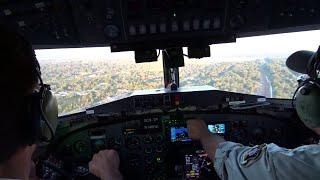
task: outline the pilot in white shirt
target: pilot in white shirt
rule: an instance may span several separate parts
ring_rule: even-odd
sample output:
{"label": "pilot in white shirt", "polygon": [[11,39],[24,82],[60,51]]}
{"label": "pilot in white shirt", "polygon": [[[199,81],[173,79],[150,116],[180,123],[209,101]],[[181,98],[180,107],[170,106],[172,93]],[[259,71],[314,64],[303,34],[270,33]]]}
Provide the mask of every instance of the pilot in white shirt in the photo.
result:
{"label": "pilot in white shirt", "polygon": [[274,144],[264,144],[251,147],[237,143],[225,141],[222,137],[211,133],[207,130],[207,126],[205,122],[201,120],[189,120],[188,122],[189,136],[195,140],[200,140],[205,150],[211,155],[210,158],[213,162],[217,175],[223,180],[244,180],[249,179],[257,180],[255,179],[266,180],[298,180],[302,179],[307,180],[320,180],[320,145],[318,144],[301,146],[295,149],[290,149],[282,148]]}
{"label": "pilot in white shirt", "polygon": [[[187,120],[189,135],[192,139],[201,141],[203,147],[211,156],[217,175],[224,180],[242,180],[249,179],[272,180],[276,179],[283,180],[320,180],[320,144],[306,145],[293,149],[288,149],[280,147],[275,144],[263,144],[252,147],[244,146],[241,144],[226,141],[221,137],[210,133],[205,122],[201,120]],[[315,69],[315,76],[312,77],[313,74],[307,74],[311,77],[302,82],[295,93],[296,110],[300,118],[305,125],[319,135],[320,135],[320,83],[319,69]],[[299,51],[290,56],[287,61],[287,66],[293,70],[300,69],[295,67],[303,56],[308,58],[303,60],[311,64],[320,60],[320,52],[314,53],[307,51]],[[310,66],[313,67],[320,67],[318,66]],[[296,71],[302,73],[301,71]]]}
{"label": "pilot in white shirt", "polygon": [[264,179],[268,180],[279,179],[283,180],[288,179],[295,179],[299,180],[301,179],[320,180],[320,144],[302,146],[295,149],[288,149],[282,148],[274,144],[267,144],[251,147],[243,146],[243,145],[231,142],[223,142],[218,145],[214,158],[214,166],[218,176],[222,179]]}

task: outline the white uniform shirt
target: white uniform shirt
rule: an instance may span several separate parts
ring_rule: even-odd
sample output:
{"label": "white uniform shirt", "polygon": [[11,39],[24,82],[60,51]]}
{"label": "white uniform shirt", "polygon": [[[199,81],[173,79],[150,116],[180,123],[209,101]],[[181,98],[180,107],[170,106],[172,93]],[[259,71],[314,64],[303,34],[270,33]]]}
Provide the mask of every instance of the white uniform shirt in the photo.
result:
{"label": "white uniform shirt", "polygon": [[308,145],[299,147],[295,149],[288,149],[282,148],[274,144],[266,144],[253,147],[243,146],[243,145],[231,142],[224,142],[219,144],[215,156],[215,161],[214,163],[215,169],[219,177],[224,180],[252,180],[272,180],[320,180],[320,145]]}

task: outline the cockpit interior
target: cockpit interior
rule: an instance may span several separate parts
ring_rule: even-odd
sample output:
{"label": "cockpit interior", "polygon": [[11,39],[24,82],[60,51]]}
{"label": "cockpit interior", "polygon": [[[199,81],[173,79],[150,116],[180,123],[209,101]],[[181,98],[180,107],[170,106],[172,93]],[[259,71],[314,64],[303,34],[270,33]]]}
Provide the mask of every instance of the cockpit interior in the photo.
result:
{"label": "cockpit interior", "polygon": [[[134,53],[134,62],[139,68],[148,63],[160,62],[160,87],[155,89],[145,89],[136,83],[137,90],[110,101],[104,101],[89,107],[81,107],[81,110],[60,114],[54,138],[51,142],[44,142],[39,145],[35,157],[37,163],[37,176],[43,179],[97,179],[89,173],[88,164],[94,154],[105,149],[114,149],[120,154],[120,170],[125,179],[161,180],[166,179],[219,179],[209,158],[199,142],[189,139],[186,124],[187,119],[204,119],[210,132],[221,135],[227,140],[252,146],[267,143],[274,143],[285,148],[294,148],[304,144],[309,144],[319,141],[319,136],[314,133],[301,122],[294,107],[293,93],[296,87],[292,85],[291,94],[285,97],[271,96],[276,91],[265,87],[262,94],[251,94],[250,91],[238,92],[226,89],[222,90],[212,86],[183,86],[183,76],[188,77],[182,71],[187,63],[187,59],[195,59],[201,64],[215,53],[214,45],[224,46],[225,43],[235,43],[237,39],[285,33],[318,30],[320,26],[320,1],[316,0],[147,0],[32,0],[28,1],[8,0],[0,0],[0,20],[23,34],[31,41],[34,48],[40,51],[44,49],[55,50],[73,48],[108,47],[113,54],[129,51]],[[244,89],[250,89],[249,85],[232,78],[234,80],[218,82],[222,84],[227,83],[231,86],[235,83],[243,84]],[[259,62],[257,68],[264,72],[273,70]],[[235,67],[225,64],[224,70],[217,74],[222,75]],[[258,81],[269,83],[269,78],[259,77]],[[69,97],[60,92],[60,102]],[[55,72],[54,77],[63,76],[63,72]],[[92,75],[96,75],[100,69],[98,65]],[[93,83],[89,78],[82,80],[89,84]],[[252,87],[259,88],[259,84],[252,83]],[[112,89],[113,84],[102,84]],[[122,83],[115,80],[111,81],[115,84]],[[73,88],[64,84],[65,89]],[[282,80],[279,86],[287,81]],[[109,77],[114,80],[116,75]],[[234,76],[241,76],[239,72]],[[65,71],[74,71],[70,68]],[[77,75],[72,73],[70,77]],[[227,53],[232,55],[232,51]]]}

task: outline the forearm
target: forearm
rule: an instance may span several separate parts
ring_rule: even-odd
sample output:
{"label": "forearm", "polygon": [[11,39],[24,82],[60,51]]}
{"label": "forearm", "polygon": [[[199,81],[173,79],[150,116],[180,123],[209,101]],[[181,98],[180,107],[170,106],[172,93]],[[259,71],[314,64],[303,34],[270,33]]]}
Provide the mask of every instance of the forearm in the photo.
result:
{"label": "forearm", "polygon": [[204,149],[209,155],[210,159],[214,162],[215,153],[217,149],[219,143],[224,142],[226,141],[220,136],[210,133],[211,134],[209,134],[203,138],[201,139],[201,143]]}

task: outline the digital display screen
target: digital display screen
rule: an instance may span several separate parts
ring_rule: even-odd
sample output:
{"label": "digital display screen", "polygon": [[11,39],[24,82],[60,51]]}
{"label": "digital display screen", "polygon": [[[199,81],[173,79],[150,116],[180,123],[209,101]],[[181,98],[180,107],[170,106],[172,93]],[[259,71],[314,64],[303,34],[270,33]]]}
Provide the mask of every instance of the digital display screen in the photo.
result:
{"label": "digital display screen", "polygon": [[203,151],[198,151],[196,154],[192,155],[185,155],[185,178],[188,179],[197,179],[201,177],[212,177],[212,174],[214,171],[213,163],[212,162],[208,156],[208,154]]}
{"label": "digital display screen", "polygon": [[190,142],[191,140],[188,136],[188,129],[184,127],[171,127],[171,142]]}
{"label": "digital display screen", "polygon": [[208,129],[211,133],[220,134],[225,134],[225,124],[215,124],[213,125],[208,125]]}

